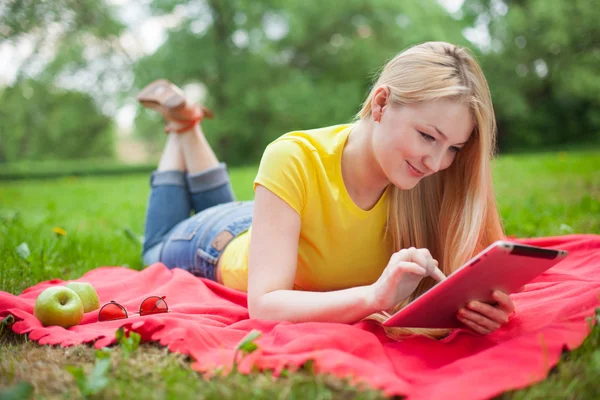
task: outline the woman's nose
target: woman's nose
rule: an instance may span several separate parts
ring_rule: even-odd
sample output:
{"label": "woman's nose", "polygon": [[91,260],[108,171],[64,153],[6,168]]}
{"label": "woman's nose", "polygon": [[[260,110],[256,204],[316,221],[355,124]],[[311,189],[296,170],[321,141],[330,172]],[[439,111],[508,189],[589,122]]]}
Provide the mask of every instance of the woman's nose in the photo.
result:
{"label": "woman's nose", "polygon": [[443,155],[438,152],[439,153],[427,155],[424,159],[424,165],[429,169],[430,173],[434,173],[439,171],[441,168],[443,161]]}

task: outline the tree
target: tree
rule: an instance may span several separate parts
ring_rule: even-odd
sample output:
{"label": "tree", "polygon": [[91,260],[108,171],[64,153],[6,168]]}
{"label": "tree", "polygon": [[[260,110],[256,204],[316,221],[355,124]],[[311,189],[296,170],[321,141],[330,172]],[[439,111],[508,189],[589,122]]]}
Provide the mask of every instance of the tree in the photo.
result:
{"label": "tree", "polygon": [[53,88],[35,80],[25,80],[14,86],[6,88],[0,93],[0,130],[0,162],[11,162],[24,160],[77,159],[96,157],[112,157],[114,153],[114,123],[110,118],[102,114],[91,97],[83,93]]}
{"label": "tree", "polygon": [[505,149],[554,145],[572,142],[600,140],[600,76],[597,69],[600,64],[600,10],[594,0],[551,1],[545,0],[526,0],[502,2],[498,0],[467,0],[462,8],[470,21],[488,21],[491,38],[491,50],[481,56],[484,71],[489,80],[498,116],[501,145]]}
{"label": "tree", "polygon": [[118,38],[125,26],[114,17],[114,9],[103,1],[89,0],[44,0],[40,1],[10,0],[0,6],[0,44],[10,44],[31,43],[32,49],[29,56],[21,62],[15,82],[1,91],[0,128],[0,162],[22,160],[81,158],[114,155],[114,125],[111,119],[100,111],[101,107],[111,102],[116,109],[115,93],[127,83],[128,75],[122,73],[126,64],[119,62],[125,55],[120,47]]}
{"label": "tree", "polygon": [[[181,18],[178,26],[171,30],[165,43],[153,54],[139,61],[136,66],[136,84],[138,88],[159,77],[165,77],[180,85],[198,81],[208,89],[206,103],[216,114],[216,120],[204,123],[206,133],[219,157],[232,164],[257,162],[269,142],[286,132],[296,129],[307,129],[349,121],[358,110],[380,67],[399,51],[413,44],[429,40],[445,40],[467,45],[461,33],[463,23],[454,19],[434,0],[410,3],[387,0],[369,2],[354,0],[337,3],[325,3],[315,0],[207,1],[203,2],[158,0],[153,3],[154,13],[176,15]],[[160,139],[158,119],[141,110],[136,122],[139,135]]]}
{"label": "tree", "polygon": [[118,39],[125,27],[114,15],[114,7],[107,5],[104,1],[90,0],[10,0],[0,8],[0,44],[6,43],[17,44],[24,41],[31,43],[33,49],[30,54],[20,65],[16,83],[22,80],[33,79],[51,84],[61,83],[61,86],[86,91],[105,100],[107,81],[120,81],[119,77],[123,70],[120,66],[125,56]]}

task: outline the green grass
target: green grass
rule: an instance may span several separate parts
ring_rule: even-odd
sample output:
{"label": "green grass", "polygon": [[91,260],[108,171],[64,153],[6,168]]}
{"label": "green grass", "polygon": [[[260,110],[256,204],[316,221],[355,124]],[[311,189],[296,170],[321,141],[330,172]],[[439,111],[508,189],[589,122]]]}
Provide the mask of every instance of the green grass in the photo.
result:
{"label": "green grass", "polygon": [[[98,266],[119,265],[141,269],[140,245],[126,235],[126,230],[142,235],[149,186],[147,175],[77,177],[0,183],[0,290],[17,294],[27,287],[52,278],[73,279]],[[507,234],[522,237],[554,236],[570,233],[600,233],[600,150],[504,156],[494,162],[494,174],[497,198]],[[381,392],[353,387],[335,378],[313,374],[309,367],[276,381],[272,380],[268,372],[245,376],[237,374],[206,381],[189,367],[189,360],[183,356],[169,353],[153,344],[144,344],[127,360],[118,348],[112,354],[111,384],[96,398],[169,398],[173,397],[240,398],[306,398],[305,389],[311,398],[382,398]],[[0,335],[0,388],[6,388],[19,382],[32,382],[37,397],[73,398],[78,388],[65,368],[67,364],[79,365],[89,372],[94,364],[94,351],[85,345],[64,349],[38,345],[5,330]],[[596,326],[582,347],[566,355],[546,380],[525,390],[505,393],[502,398],[527,399],[558,398],[597,398],[600,373],[600,329]],[[252,199],[252,182],[257,168],[230,169],[233,186],[238,200]],[[14,249],[25,241],[32,253],[28,261],[23,260]],[[66,230],[67,236],[59,237],[51,231],[56,227]]]}

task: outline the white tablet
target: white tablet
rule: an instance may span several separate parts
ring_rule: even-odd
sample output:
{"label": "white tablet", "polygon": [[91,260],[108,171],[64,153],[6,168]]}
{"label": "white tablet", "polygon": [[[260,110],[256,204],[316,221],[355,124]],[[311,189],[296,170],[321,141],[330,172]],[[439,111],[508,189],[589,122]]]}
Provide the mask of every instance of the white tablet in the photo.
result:
{"label": "white tablet", "polygon": [[562,250],[557,250],[514,243],[507,241],[496,241],[451,274],[444,281],[440,282],[402,309],[383,322],[383,326],[394,327],[446,328],[466,327],[457,318],[457,312],[473,299],[492,304],[494,301],[490,294],[496,289],[510,294],[515,292],[539,275],[565,258],[569,252]]}

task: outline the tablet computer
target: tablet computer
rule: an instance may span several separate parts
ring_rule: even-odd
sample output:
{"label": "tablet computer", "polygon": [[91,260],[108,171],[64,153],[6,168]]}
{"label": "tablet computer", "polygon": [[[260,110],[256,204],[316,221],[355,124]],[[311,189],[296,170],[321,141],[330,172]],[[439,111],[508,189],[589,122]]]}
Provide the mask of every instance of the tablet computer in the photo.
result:
{"label": "tablet computer", "polygon": [[492,304],[494,301],[490,294],[496,289],[510,294],[515,292],[539,275],[565,258],[569,252],[562,250],[558,250],[514,243],[509,241],[499,240],[478,254],[443,280],[383,322],[383,326],[394,327],[446,328],[465,327],[457,318],[457,311],[473,299]]}

